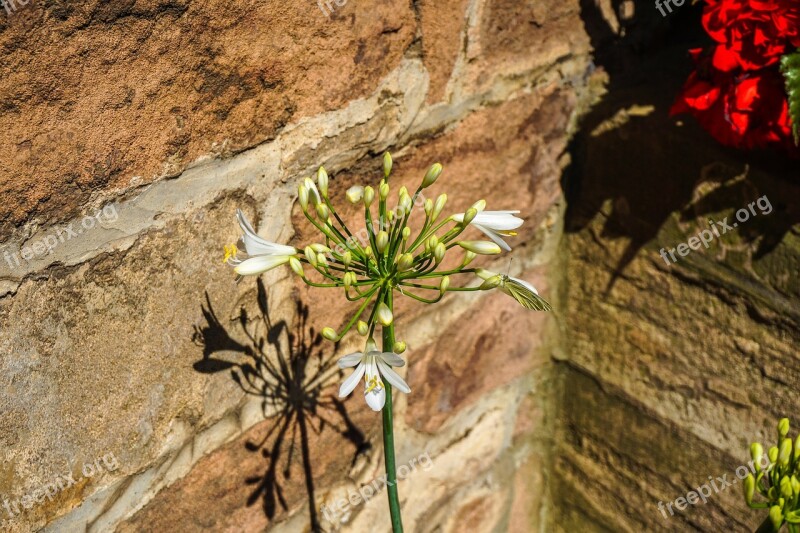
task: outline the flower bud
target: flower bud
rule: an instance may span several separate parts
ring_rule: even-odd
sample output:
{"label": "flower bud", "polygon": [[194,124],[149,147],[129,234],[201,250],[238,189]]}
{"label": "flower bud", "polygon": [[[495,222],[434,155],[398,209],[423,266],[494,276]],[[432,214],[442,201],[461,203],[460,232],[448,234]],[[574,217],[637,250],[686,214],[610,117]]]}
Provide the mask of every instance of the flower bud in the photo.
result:
{"label": "flower bud", "polygon": [[323,328],[321,333],[324,338],[330,341],[334,341],[334,342],[338,339],[338,335],[334,329],[329,327],[324,327],[326,328]]}
{"label": "flower bud", "polygon": [[437,265],[442,261],[446,253],[447,249],[444,243],[438,243],[434,249],[434,258]]}
{"label": "flower bud", "polygon": [[366,336],[369,330],[369,327],[367,323],[361,320],[359,320],[356,327],[359,334],[363,336]]}
{"label": "flower bud", "polygon": [[307,177],[308,178],[304,178],[304,184],[308,192],[309,200],[314,205],[318,204],[320,199],[318,195],[317,187],[312,179]]}
{"label": "flower bud", "polygon": [[406,193],[400,196],[398,207],[397,211],[401,214],[407,214],[411,211],[413,203],[411,197]]}
{"label": "flower bud", "polygon": [[794,452],[794,459],[796,460],[800,459],[800,434],[798,434],[798,436],[795,441]]}
{"label": "flower bud", "polygon": [[788,418],[782,418],[779,422],[777,427],[780,437],[785,437],[789,433],[790,427],[790,422]]}
{"label": "flower bud", "polygon": [[430,249],[434,249],[439,243],[439,241],[438,237],[434,234],[429,237],[426,244],[426,248]]}
{"label": "flower bud", "polygon": [[753,498],[755,490],[755,480],[752,474],[748,474],[748,475],[744,480],[743,488],[745,500],[748,505],[751,505]]}
{"label": "flower bud", "polygon": [[352,253],[348,250],[349,251],[345,251],[343,255],[342,253],[342,258],[341,260],[345,268],[349,268],[349,267],[352,262]]}
{"label": "flower bud", "polygon": [[484,281],[479,288],[481,290],[489,290],[495,288],[500,285],[502,278],[499,274]]}
{"label": "flower bud", "polygon": [[477,254],[471,251],[466,251],[465,254],[464,259],[461,266],[465,267],[474,260]]}
{"label": "flower bud", "polygon": [[783,521],[783,516],[781,511],[781,507],[777,505],[771,507],[769,513],[769,517],[772,522],[775,531],[778,531],[782,525]]}
{"label": "flower bud", "polygon": [[349,202],[353,204],[357,204],[363,199],[364,195],[364,188],[358,185],[354,185],[347,190],[346,196]]}
{"label": "flower bud", "polygon": [[780,447],[778,461],[781,465],[785,467],[789,464],[792,454],[792,442],[790,438],[786,438],[782,440]]}
{"label": "flower bud", "polygon": [[364,189],[363,198],[365,207],[369,208],[375,198],[375,192],[372,186],[366,186]]}
{"label": "flower bud", "polygon": [[442,193],[437,199],[434,206],[431,218],[435,221],[441,213],[442,212],[447,200],[447,195]]}
{"label": "flower bud", "polygon": [[756,442],[751,444],[750,449],[751,458],[757,473],[761,468],[760,466],[761,460],[763,456],[763,446],[759,443]]}
{"label": "flower bud", "polygon": [[778,459],[778,454],[779,452],[778,447],[774,446],[768,450],[768,456],[771,463],[776,463]]}
{"label": "flower bud", "polygon": [[326,204],[321,203],[316,204],[316,210],[319,217],[322,221],[327,221],[330,216],[330,211]]}
{"label": "flower bud", "polygon": [[433,210],[434,205],[432,200],[429,198],[425,200],[424,205],[424,211],[426,215],[426,216],[430,217],[431,214]]}
{"label": "flower bud", "polygon": [[325,254],[320,253],[316,255],[317,260],[317,264],[327,270],[328,268],[328,263],[327,258]]}
{"label": "flower bud", "polygon": [[343,276],[342,280],[345,288],[349,288],[354,282],[351,278],[351,274],[353,274],[353,272],[346,272]]}
{"label": "flower bud", "polygon": [[780,481],[780,492],[784,498],[789,499],[793,497],[793,493],[791,481],[789,477],[783,476]]}
{"label": "flower bud", "polygon": [[477,254],[486,255],[491,255],[500,254],[502,251],[498,245],[492,242],[486,241],[459,241],[457,244],[466,250]]}
{"label": "flower bud", "polygon": [[383,253],[388,246],[389,238],[388,233],[382,230],[377,233],[376,239],[376,245],[378,253]]}
{"label": "flower bud", "polygon": [[387,214],[387,219],[389,223],[389,225],[391,225],[395,217],[395,212],[393,211],[389,211]]}
{"label": "flower bud", "polygon": [[378,307],[376,314],[379,323],[380,323],[384,326],[390,326],[393,321],[393,316],[392,312],[384,302],[381,302]]}
{"label": "flower bud", "polygon": [[314,252],[319,253],[328,253],[332,250],[326,246],[319,243],[315,243],[310,245],[310,246]]}
{"label": "flower bud", "polygon": [[306,277],[305,276],[304,271],[302,265],[298,259],[292,256],[289,260],[289,264],[291,268],[296,274],[302,278]]}
{"label": "flower bud", "polygon": [[380,199],[384,201],[385,201],[389,194],[390,190],[389,184],[384,181],[386,180],[382,180],[380,185],[379,188]]}
{"label": "flower bud", "polygon": [[463,224],[465,226],[471,223],[473,219],[477,216],[478,212],[474,207],[471,207],[465,212],[462,225]]}
{"label": "flower bud", "polygon": [[371,247],[367,247],[364,251],[365,255],[369,258],[374,258],[374,253]]}
{"label": "flower bud", "polygon": [[327,173],[323,166],[320,166],[317,173],[317,180],[318,188],[320,192],[323,197],[327,197],[328,193],[329,178]]}
{"label": "flower bud", "polygon": [[443,276],[440,282],[439,290],[442,293],[446,292],[450,285],[450,277],[448,276]]}
{"label": "flower bud", "polygon": [[407,344],[403,341],[398,341],[394,343],[392,351],[396,354],[401,354],[405,352],[407,348]]}
{"label": "flower bud", "polygon": [[411,231],[410,227],[407,226],[403,228],[402,233],[402,237],[404,241],[407,241],[409,239],[411,232]]}
{"label": "flower bud", "polygon": [[310,247],[312,246],[307,246],[304,251],[304,255],[311,265],[316,267],[317,265],[317,256],[315,251]]}
{"label": "flower bud", "polygon": [[791,475],[791,484],[793,492],[796,495],[800,494],[800,481],[795,475]]}
{"label": "flower bud", "polygon": [[426,188],[433,184],[437,179],[441,173],[443,169],[442,165],[439,163],[435,163],[430,167],[425,176],[422,183],[422,188]]}
{"label": "flower bud", "polygon": [[309,196],[308,188],[302,183],[298,187],[298,200],[303,210],[306,211],[308,206]]}
{"label": "flower bud", "polygon": [[474,204],[470,207],[475,209],[479,212],[481,212],[485,209],[486,205],[486,200],[482,199],[474,203]]}
{"label": "flower bud", "polygon": [[397,262],[397,270],[400,272],[404,272],[408,270],[412,267],[414,262],[414,256],[410,253],[404,253],[400,255],[400,256]]}
{"label": "flower bud", "polygon": [[388,151],[383,154],[383,167],[384,177],[388,179],[392,169],[393,162],[391,154]]}

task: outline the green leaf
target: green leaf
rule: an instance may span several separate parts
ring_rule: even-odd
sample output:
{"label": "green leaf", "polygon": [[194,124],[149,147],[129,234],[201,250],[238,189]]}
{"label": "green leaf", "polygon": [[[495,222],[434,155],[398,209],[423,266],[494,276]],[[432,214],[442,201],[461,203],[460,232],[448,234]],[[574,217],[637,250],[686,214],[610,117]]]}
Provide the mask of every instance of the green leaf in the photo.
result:
{"label": "green leaf", "polygon": [[785,78],[789,105],[789,113],[792,120],[795,143],[800,145],[800,50],[783,56],[781,60],[781,71]]}

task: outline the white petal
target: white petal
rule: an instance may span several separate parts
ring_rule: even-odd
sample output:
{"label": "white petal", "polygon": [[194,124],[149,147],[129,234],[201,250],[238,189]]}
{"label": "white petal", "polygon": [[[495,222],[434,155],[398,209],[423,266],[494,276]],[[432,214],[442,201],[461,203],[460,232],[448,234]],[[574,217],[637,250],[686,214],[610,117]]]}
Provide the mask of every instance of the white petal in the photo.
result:
{"label": "white petal", "polygon": [[243,239],[246,250],[249,256],[264,255],[288,255],[296,253],[296,248],[271,242],[264,239],[257,235],[249,221],[241,210],[237,210],[237,219],[244,233]]}
{"label": "white petal", "polygon": [[385,352],[380,354],[380,358],[388,365],[396,367],[400,367],[405,365],[405,361],[397,354],[390,352]]}
{"label": "white petal", "polygon": [[509,214],[498,214],[490,212],[486,212],[484,213],[479,213],[472,222],[475,226],[485,226],[493,230],[506,231],[519,228],[524,222],[522,219]]}
{"label": "white petal", "polygon": [[486,235],[499,246],[503,250],[507,251],[511,251],[510,246],[502,239],[500,235],[489,229],[483,226],[475,224],[475,226]]}
{"label": "white petal", "polygon": [[345,397],[351,393],[354,389],[364,374],[366,366],[363,363],[358,366],[350,376],[343,381],[340,387],[339,392],[339,397],[341,398]]}
{"label": "white petal", "polygon": [[463,222],[465,213],[458,213],[460,214],[455,214],[450,217],[455,221],[460,223]]}
{"label": "white petal", "polygon": [[234,271],[238,274],[243,276],[260,274],[288,262],[291,256],[280,256],[262,255],[245,260],[234,268]]}
{"label": "white petal", "polygon": [[338,366],[343,369],[353,367],[363,360],[363,353],[357,352],[346,355],[342,357],[338,360]]}
{"label": "white petal", "polygon": [[381,372],[388,382],[394,387],[405,393],[410,393],[410,388],[402,378],[393,370],[381,360],[377,360],[377,364]]}
{"label": "white petal", "polygon": [[374,411],[381,411],[385,404],[385,390],[382,386],[374,389],[368,393],[365,393],[365,398],[366,402],[370,408]]}

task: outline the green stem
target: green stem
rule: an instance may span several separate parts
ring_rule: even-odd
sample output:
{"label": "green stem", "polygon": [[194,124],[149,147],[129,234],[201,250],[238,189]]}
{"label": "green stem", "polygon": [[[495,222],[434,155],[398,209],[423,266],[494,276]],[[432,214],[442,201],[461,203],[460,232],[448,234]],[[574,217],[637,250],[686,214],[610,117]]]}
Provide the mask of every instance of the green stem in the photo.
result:
{"label": "green stem", "polygon": [[[382,412],[383,418],[383,433],[385,464],[387,475],[387,493],[393,533],[402,533],[403,531],[397,483],[394,443],[392,401],[392,386],[384,380],[386,399]],[[394,341],[394,325],[383,327],[383,352],[393,352]],[[383,300],[393,312],[392,297],[392,291],[390,287]]]}

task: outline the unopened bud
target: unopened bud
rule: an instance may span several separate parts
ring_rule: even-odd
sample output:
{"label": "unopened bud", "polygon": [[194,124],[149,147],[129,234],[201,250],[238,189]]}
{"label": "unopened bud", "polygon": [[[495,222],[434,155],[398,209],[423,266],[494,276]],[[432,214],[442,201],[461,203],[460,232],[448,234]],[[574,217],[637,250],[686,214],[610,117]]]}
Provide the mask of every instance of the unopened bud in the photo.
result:
{"label": "unopened bud", "polygon": [[302,278],[305,278],[304,270],[299,260],[292,256],[289,260],[289,264],[291,268],[296,274]]}
{"label": "unopened bud", "polygon": [[750,452],[753,463],[755,468],[757,472],[761,469],[760,465],[763,454],[763,447],[760,443],[756,442],[751,444],[750,448]]}
{"label": "unopened bud", "polygon": [[794,475],[791,476],[791,481],[792,489],[795,495],[796,495],[800,494],[800,480]]}
{"label": "unopened bud", "polygon": [[307,210],[309,198],[309,194],[308,189],[305,185],[301,183],[298,187],[298,200],[303,210]]}
{"label": "unopened bud", "polygon": [[411,232],[411,231],[410,227],[407,226],[403,228],[402,233],[402,237],[404,241],[407,241],[409,239]]}
{"label": "unopened bud", "polygon": [[782,440],[780,447],[779,452],[778,462],[783,466],[788,466],[792,455],[792,442],[790,438],[786,438]]}
{"label": "unopened bud", "polygon": [[440,163],[435,163],[430,167],[425,176],[422,183],[422,188],[426,188],[433,184],[437,179],[441,173],[443,168]]}
{"label": "unopened bud", "polygon": [[317,214],[322,221],[327,221],[330,216],[330,211],[326,204],[318,203],[316,207]]}
{"label": "unopened bud", "polygon": [[446,292],[450,285],[450,277],[448,276],[443,276],[440,282],[439,290],[442,293]]}
{"label": "unopened bud", "polygon": [[442,212],[447,200],[447,194],[441,194],[437,199],[434,205],[431,219],[436,220],[441,213]]}
{"label": "unopened bud", "polygon": [[342,258],[341,260],[345,268],[350,268],[349,267],[352,262],[352,254],[349,250],[344,252],[344,254],[342,254]]}
{"label": "unopened bud", "polygon": [[486,205],[486,201],[482,199],[474,203],[474,204],[470,207],[475,209],[479,212],[481,212],[485,209]]}
{"label": "unopened bud", "polygon": [[304,255],[311,265],[316,267],[317,265],[317,256],[315,251],[310,247],[312,246],[307,246],[304,251]]}
{"label": "unopened bud", "polygon": [[375,192],[372,186],[366,186],[364,189],[364,194],[363,198],[365,207],[369,208],[375,198]]}
{"label": "unopened bud", "polygon": [[369,330],[369,327],[367,323],[361,320],[359,320],[356,327],[359,334],[363,336],[366,336]]}
{"label": "unopened bud", "polygon": [[407,193],[401,197],[399,204],[399,209],[402,214],[409,214],[413,207],[413,203],[411,198]]}
{"label": "unopened bud", "polygon": [[392,312],[384,302],[381,302],[378,307],[376,312],[376,316],[379,322],[384,326],[390,326],[393,321],[393,316]]}
{"label": "unopened bud", "polygon": [[342,280],[345,287],[345,288],[349,288],[354,282],[351,278],[351,275],[355,273],[352,272],[346,272],[343,277]]}
{"label": "unopened bud", "polygon": [[392,169],[393,162],[391,154],[389,152],[385,152],[383,156],[383,166],[384,178],[388,179]]}
{"label": "unopened bud", "polygon": [[783,517],[781,507],[777,505],[771,507],[769,513],[769,517],[773,525],[775,531],[779,531],[783,523]]}
{"label": "unopened bud", "polygon": [[778,447],[774,446],[768,450],[768,457],[771,463],[776,463],[778,459],[779,452]]}
{"label": "unopened bud", "polygon": [[363,199],[364,195],[364,187],[358,185],[354,185],[347,190],[346,196],[349,202],[353,204],[357,204]]}
{"label": "unopened bud", "polygon": [[777,427],[780,437],[785,437],[789,433],[790,427],[790,422],[788,418],[782,418],[779,422]]}
{"label": "unopened bud", "polygon": [[481,255],[492,255],[499,254],[503,251],[496,243],[485,241],[459,241],[458,245],[464,249]]}
{"label": "unopened bud", "polygon": [[308,192],[310,202],[315,206],[320,200],[318,191],[316,185],[312,179],[307,177],[308,178],[304,178],[304,184]]}
{"label": "unopened bud", "polygon": [[327,270],[328,266],[328,263],[326,255],[319,252],[316,256],[318,264]]}
{"label": "unopened bud", "polygon": [[383,179],[379,187],[379,189],[380,199],[385,201],[389,194],[390,190],[390,188],[388,184]]}
{"label": "unopened bud", "polygon": [[433,210],[434,205],[432,200],[429,198],[425,200],[424,205],[424,211],[426,215],[426,216],[430,217],[431,214]]}
{"label": "unopened bud", "polygon": [[324,327],[326,328],[323,328],[321,333],[324,338],[330,341],[334,341],[334,342],[338,339],[338,335],[334,329],[329,327]]}
{"label": "unopened bud", "polygon": [[488,290],[493,289],[500,285],[502,278],[499,274],[484,281],[479,288],[481,290]]}
{"label": "unopened bud", "polygon": [[446,246],[442,243],[438,243],[434,249],[434,258],[437,265],[442,261],[447,251]]}
{"label": "unopened bud", "polygon": [[408,270],[412,267],[414,262],[414,258],[412,254],[408,253],[403,253],[399,258],[397,262],[397,270],[400,272],[404,272]]}
{"label": "unopened bud", "polygon": [[748,505],[752,504],[755,488],[755,480],[752,474],[748,474],[744,481],[743,487],[745,500]]}
{"label": "unopened bud", "polygon": [[464,259],[461,266],[465,267],[473,261],[477,254],[474,254],[476,253],[470,251],[466,251],[465,254]]}
{"label": "unopened bud", "polygon": [[323,166],[320,166],[317,173],[317,180],[318,188],[322,196],[327,197],[328,193],[329,178],[327,173]]}
{"label": "unopened bud", "polygon": [[430,236],[426,244],[427,248],[432,249],[436,247],[439,243],[439,239],[438,238],[435,234]]}
{"label": "unopened bud", "polygon": [[401,354],[405,352],[407,348],[406,342],[402,341],[398,341],[394,343],[392,351],[396,354]]}
{"label": "unopened bud", "polygon": [[473,219],[477,216],[478,212],[474,207],[472,207],[465,212],[463,220],[463,225],[465,226],[471,223]]}
{"label": "unopened bud", "polygon": [[389,238],[388,233],[382,230],[377,233],[376,239],[376,245],[378,253],[383,253],[388,246]]}
{"label": "unopened bud", "polygon": [[781,494],[784,498],[789,499],[793,497],[793,492],[790,477],[782,477],[780,481],[780,490]]}
{"label": "unopened bud", "polygon": [[331,251],[328,247],[319,243],[315,243],[310,245],[312,249],[313,250],[317,253],[327,253]]}

